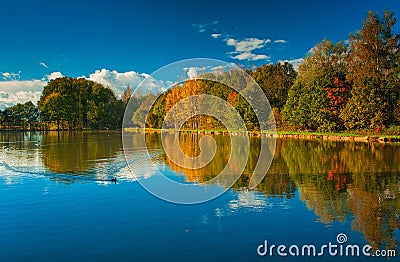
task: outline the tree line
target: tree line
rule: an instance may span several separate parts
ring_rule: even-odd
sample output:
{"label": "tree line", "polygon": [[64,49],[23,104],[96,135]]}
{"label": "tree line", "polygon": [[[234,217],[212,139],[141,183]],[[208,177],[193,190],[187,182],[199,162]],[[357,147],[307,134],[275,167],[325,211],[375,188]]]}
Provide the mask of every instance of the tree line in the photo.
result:
{"label": "tree line", "polygon": [[126,104],[132,92],[129,85],[121,99],[118,99],[111,89],[95,82],[81,78],[62,77],[50,81],[44,88],[41,97],[36,106],[31,102],[20,104],[7,108],[0,113],[0,124],[2,129],[39,130],[64,130],[89,129],[117,129],[121,128],[123,116]]}
{"label": "tree line", "polygon": [[350,35],[348,40],[335,43],[328,40],[324,40],[313,48],[311,53],[299,67],[298,76],[293,86],[289,89],[288,98],[283,109],[283,118],[289,126],[307,130],[328,131],[357,130],[367,130],[379,132],[391,126],[399,125],[400,119],[400,70],[399,35],[393,32],[396,20],[394,14],[389,11],[384,11],[383,16],[370,10],[360,30]]}
{"label": "tree line", "polygon": [[[279,112],[285,103],[289,87],[293,85],[296,78],[296,72],[290,63],[285,62],[272,65],[264,65],[252,71],[248,70],[248,74],[244,74],[242,70],[234,68],[228,71],[204,74],[201,79],[190,79],[176,85],[157,97],[153,105],[148,104],[156,98],[152,94],[139,98],[133,98],[140,100],[137,107],[132,119],[133,123],[138,126],[158,129],[164,127],[177,128],[176,122],[180,117],[180,112],[175,110],[173,115],[169,114],[167,119],[167,114],[179,101],[181,110],[186,111],[202,111],[198,108],[194,108],[193,101],[181,102],[188,98],[202,94],[218,97],[228,102],[240,115],[245,125],[247,130],[260,130],[260,124],[257,119],[256,113],[250,104],[258,99],[253,97],[252,102],[246,101],[245,96],[253,96],[254,86],[254,79],[258,82],[260,87],[269,99],[270,104],[274,111]],[[189,118],[182,127],[186,129],[225,129],[224,125],[217,119],[211,116],[202,114]],[[204,98],[203,100],[195,102],[203,107],[215,108],[214,113],[219,107],[208,100]],[[225,111],[225,117],[230,120],[233,119],[234,112]],[[152,106],[145,122],[144,119],[148,106]],[[259,105],[264,108],[267,105]],[[194,99],[203,99],[198,97]],[[236,87],[234,89],[229,86]]]}
{"label": "tree line", "polygon": [[9,107],[2,111],[0,111],[0,128],[3,129],[7,128],[14,129],[24,129],[22,130],[28,129],[32,130],[40,128],[39,119],[40,113],[38,108],[30,101],[23,104],[19,104]]}

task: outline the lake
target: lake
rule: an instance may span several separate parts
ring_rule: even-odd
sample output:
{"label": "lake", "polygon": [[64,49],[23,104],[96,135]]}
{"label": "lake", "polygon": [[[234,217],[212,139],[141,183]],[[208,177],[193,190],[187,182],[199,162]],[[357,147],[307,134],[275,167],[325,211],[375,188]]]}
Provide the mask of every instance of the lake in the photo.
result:
{"label": "lake", "polygon": [[[151,157],[151,163],[144,158],[142,150],[132,151],[131,159],[136,159],[144,173],[131,173],[125,158],[121,134],[116,132],[62,132],[32,133],[4,132],[0,135],[0,261],[179,261],[339,261],[363,261],[371,259],[362,255],[356,258],[338,254],[334,257],[325,252],[323,257],[280,257],[275,249],[273,255],[259,256],[256,250],[268,240],[268,245],[287,245],[286,254],[290,245],[314,245],[319,247],[330,242],[334,244],[370,245],[372,251],[391,249],[399,251],[400,165],[400,145],[389,144],[289,139],[277,139],[272,162],[267,174],[253,190],[248,187],[260,150],[261,138],[251,137],[248,161],[242,175],[224,194],[204,203],[189,205],[174,204],[157,198],[142,187],[140,181],[148,181],[157,176],[153,171],[155,165],[173,180],[211,190],[227,186],[229,182],[221,178],[218,183],[206,183],[222,170],[228,161],[231,148],[228,135],[215,135],[216,153],[211,163],[199,169],[181,168],[164,153],[160,134],[150,133],[146,135],[145,142]],[[184,154],[195,156],[199,154],[199,141],[201,135],[188,134],[178,136]],[[165,145],[174,143],[173,134],[165,137]],[[134,144],[138,135],[134,132],[130,138]],[[346,237],[346,241],[338,242],[338,234]],[[380,260],[397,261],[395,257]],[[110,180],[115,177],[117,184]]]}

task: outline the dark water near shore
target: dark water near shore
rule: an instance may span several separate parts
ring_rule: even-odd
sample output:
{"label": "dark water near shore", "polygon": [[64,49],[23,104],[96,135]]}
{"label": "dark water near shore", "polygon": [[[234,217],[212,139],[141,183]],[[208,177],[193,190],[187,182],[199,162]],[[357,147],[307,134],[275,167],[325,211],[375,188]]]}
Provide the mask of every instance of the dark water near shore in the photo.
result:
{"label": "dark water near shore", "polygon": [[[350,142],[285,139],[277,139],[273,161],[267,174],[259,185],[252,191],[247,187],[259,155],[260,138],[250,138],[250,156],[243,174],[231,189],[216,199],[197,205],[179,205],[166,202],[155,197],[140,186],[137,179],[149,179],[153,174],[149,164],[148,172],[134,175],[127,166],[123,151],[121,134],[101,132],[51,133],[0,133],[0,261],[183,261],[212,261],[273,260],[302,261],[311,259],[303,257],[298,258],[273,256],[259,257],[256,250],[266,240],[271,244],[299,245],[312,244],[318,246],[331,242],[336,243],[336,236],[340,233],[346,234],[349,244],[370,245],[375,249],[399,249],[400,167],[400,146]],[[221,171],[231,150],[228,136],[214,136],[218,149],[213,162],[200,170],[180,168],[164,155],[159,134],[148,134],[146,138],[147,147],[154,154],[153,163],[163,169],[169,176],[185,183],[195,183],[201,185]],[[180,140],[182,151],[189,155],[198,155],[198,137],[194,135],[181,135]],[[316,257],[314,261],[354,261],[355,257],[333,256]],[[133,152],[139,163],[144,152]],[[398,258],[381,258],[377,260],[397,261]],[[371,260],[360,255],[359,261]],[[109,180],[114,177],[119,180],[116,184]],[[220,183],[214,187],[224,186],[224,180]]]}

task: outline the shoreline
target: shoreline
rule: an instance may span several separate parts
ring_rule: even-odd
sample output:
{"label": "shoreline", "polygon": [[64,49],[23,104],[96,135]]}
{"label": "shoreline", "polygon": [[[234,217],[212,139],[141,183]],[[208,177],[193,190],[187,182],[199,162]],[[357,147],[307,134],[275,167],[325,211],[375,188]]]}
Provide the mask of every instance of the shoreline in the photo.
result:
{"label": "shoreline", "polygon": [[[235,131],[231,134],[235,136],[243,135],[247,135],[251,137],[263,137],[286,138],[310,140],[346,141],[350,141],[370,143],[400,143],[400,135],[374,134],[341,133],[324,133],[301,131],[279,131],[273,132],[245,131],[247,132],[239,131]],[[121,132],[121,130],[88,129],[80,130],[28,130],[8,129],[6,130],[2,129],[0,133],[26,133],[37,132],[44,133],[53,132],[66,133],[85,132],[92,133],[90,132],[107,133],[114,133]],[[178,133],[189,134],[223,135],[227,135],[230,133],[225,130],[179,130]],[[124,131],[134,133],[138,132],[153,133],[160,133],[164,132],[171,133],[176,133],[175,129],[162,129],[140,128],[125,128]]]}
{"label": "shoreline", "polygon": [[[297,132],[293,131],[283,131],[269,132],[249,131],[245,132],[241,131],[236,132],[232,132],[233,135],[248,135],[254,137],[264,137],[287,138],[299,139],[312,140],[319,140],[342,141],[350,141],[372,143],[400,143],[400,136],[395,135],[377,134],[368,134],[346,133],[325,133],[311,132],[301,131]],[[191,134],[223,135],[228,135],[229,132],[225,130],[179,130],[178,133]],[[176,131],[172,129],[127,128],[125,128],[125,132],[135,132],[158,133],[166,132],[171,133],[175,133]]]}

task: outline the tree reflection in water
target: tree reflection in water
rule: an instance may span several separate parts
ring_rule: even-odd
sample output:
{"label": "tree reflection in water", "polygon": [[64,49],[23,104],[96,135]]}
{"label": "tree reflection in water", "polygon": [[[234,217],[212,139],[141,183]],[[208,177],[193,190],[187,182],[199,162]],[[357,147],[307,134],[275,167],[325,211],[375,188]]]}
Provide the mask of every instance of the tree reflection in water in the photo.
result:
{"label": "tree reflection in water", "polygon": [[[268,197],[278,197],[293,198],[297,188],[300,200],[306,203],[308,209],[313,211],[320,222],[328,225],[336,221],[345,221],[352,218],[352,228],[363,233],[367,241],[375,248],[383,247],[396,248],[397,244],[394,232],[399,229],[399,186],[399,172],[400,148],[396,145],[316,140],[278,139],[273,161],[268,172],[262,181],[255,189]],[[178,173],[184,174],[186,181],[202,184],[218,174],[224,167],[228,160],[230,149],[229,136],[220,135],[215,137],[218,147],[215,157],[208,165],[203,168],[194,170],[180,167],[165,156],[165,163]],[[251,138],[250,155],[244,173],[234,185],[232,190],[242,190],[247,187],[259,155],[260,146],[260,140],[269,138]],[[180,145],[183,152],[190,156],[195,156],[199,154],[198,142],[201,135],[193,134],[180,135]],[[173,146],[171,138],[166,137],[165,146]]]}
{"label": "tree reflection in water", "polygon": [[[309,210],[314,212],[320,222],[329,225],[336,221],[352,221],[352,228],[363,233],[366,240],[375,248],[383,247],[396,248],[398,244],[394,233],[399,230],[400,168],[398,164],[400,157],[399,145],[379,144],[317,140],[277,139],[274,156],[270,169],[260,184],[254,189],[268,198],[293,198],[297,194]],[[10,147],[2,149],[7,161],[12,165],[25,161],[27,166],[38,158],[48,170],[54,173],[69,173],[82,176],[93,176],[90,170],[102,170],[103,163],[111,163],[122,151],[121,135],[116,133],[98,132],[82,132],[62,133],[53,132],[44,134],[0,133],[0,142]],[[217,150],[214,159],[207,165],[199,169],[181,168],[164,155],[158,157],[157,161],[164,163],[179,174],[184,175],[185,181],[203,184],[217,175],[228,162],[231,147],[229,135],[216,135]],[[252,137],[249,158],[243,174],[233,186],[233,191],[248,192],[248,184],[257,161],[260,149],[260,139],[269,139]],[[179,140],[182,151],[189,156],[197,156],[200,152],[198,141],[202,135],[187,134],[179,136]],[[161,135],[155,133],[146,135],[147,147],[158,150],[162,148]],[[233,148],[233,157],[238,159],[229,167],[234,171],[243,153],[243,148]],[[164,146],[175,146],[171,135],[165,137]],[[230,185],[229,177],[223,177],[218,181],[219,185]],[[141,140],[133,134],[132,144],[140,144]],[[107,177],[116,170],[108,170],[103,172]],[[65,181],[61,176],[56,180],[67,183],[72,181]]]}

